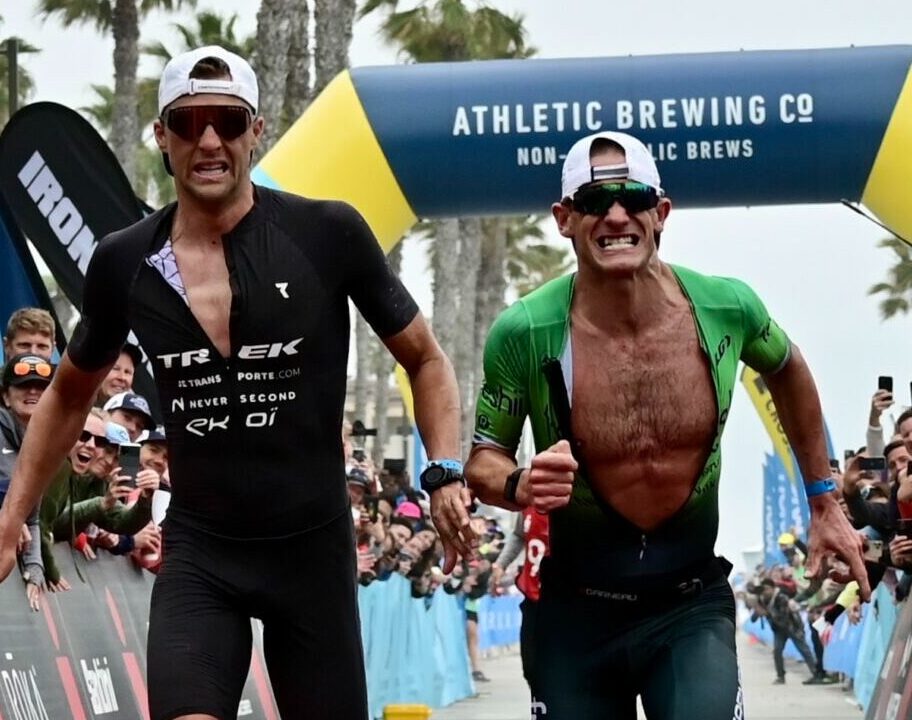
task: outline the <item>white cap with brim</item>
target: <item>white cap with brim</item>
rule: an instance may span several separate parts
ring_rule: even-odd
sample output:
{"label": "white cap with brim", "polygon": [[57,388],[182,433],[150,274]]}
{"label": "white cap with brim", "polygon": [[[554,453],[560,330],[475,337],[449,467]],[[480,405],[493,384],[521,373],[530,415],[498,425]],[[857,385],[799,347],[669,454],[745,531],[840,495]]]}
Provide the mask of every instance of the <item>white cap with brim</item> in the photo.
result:
{"label": "white cap with brim", "polygon": [[[628,180],[649,185],[662,195],[660,176],[655,163],[650,152],[642,142],[628,134],[614,131],[606,131],[587,136],[577,141],[567,154],[563,165],[562,178],[561,198],[572,198],[579,188],[592,182],[615,180]],[[590,152],[592,144],[597,139],[609,140],[621,146],[625,154],[625,163],[605,166],[593,167],[590,160]]]}
{"label": "white cap with brim", "polygon": [[[236,54],[217,46],[213,45],[199,48],[177,56],[171,59],[164,68],[159,85],[158,101],[159,115],[171,103],[181,96],[199,94],[218,94],[231,95],[239,98],[251,106],[255,115],[258,108],[258,85],[255,73],[247,61]],[[190,72],[199,61],[210,56],[222,60],[229,67],[231,80],[190,78]]]}

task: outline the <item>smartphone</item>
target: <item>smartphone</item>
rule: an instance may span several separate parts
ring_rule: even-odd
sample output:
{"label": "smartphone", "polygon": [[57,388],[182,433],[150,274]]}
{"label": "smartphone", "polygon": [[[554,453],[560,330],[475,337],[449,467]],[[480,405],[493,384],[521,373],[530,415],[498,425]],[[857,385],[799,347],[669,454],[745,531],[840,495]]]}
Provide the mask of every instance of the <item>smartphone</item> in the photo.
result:
{"label": "smartphone", "polygon": [[133,443],[120,444],[119,459],[119,463],[121,467],[120,475],[129,476],[131,480],[123,482],[131,487],[136,487],[136,477],[140,469],[139,463],[140,453],[140,445]]}
{"label": "smartphone", "polygon": [[878,376],[878,390],[884,390],[892,394],[893,390],[893,378],[890,376]]}
{"label": "smartphone", "polygon": [[375,496],[365,496],[363,502],[368,514],[369,519],[374,524],[378,518],[378,506],[379,498]]}
{"label": "smartphone", "polygon": [[912,538],[912,519],[904,518],[896,521],[895,529],[897,534],[902,535],[908,538]]}
{"label": "smartphone", "polygon": [[837,471],[837,473],[840,469],[840,464],[837,458],[830,458],[829,460],[829,464],[830,468]]}
{"label": "smartphone", "polygon": [[867,539],[865,542],[864,559],[873,562],[880,562],[883,555],[883,540],[877,540]]}
{"label": "smartphone", "polygon": [[844,461],[846,462],[855,456],[855,451],[851,449],[846,449],[844,452]]}
{"label": "smartphone", "polygon": [[861,471],[882,471],[886,469],[886,458],[881,456],[882,457],[863,457],[859,458],[858,466]]}

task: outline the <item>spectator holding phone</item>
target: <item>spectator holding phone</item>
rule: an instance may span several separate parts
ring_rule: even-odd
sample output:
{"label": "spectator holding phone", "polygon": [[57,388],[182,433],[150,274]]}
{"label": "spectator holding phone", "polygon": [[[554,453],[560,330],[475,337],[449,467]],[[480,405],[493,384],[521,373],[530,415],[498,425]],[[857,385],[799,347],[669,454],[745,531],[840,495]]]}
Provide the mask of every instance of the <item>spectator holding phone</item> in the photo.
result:
{"label": "spectator holding phone", "polygon": [[879,376],[878,381],[878,389],[874,394],[871,401],[866,439],[866,446],[871,456],[883,455],[885,446],[881,421],[881,414],[894,404],[892,376]]}
{"label": "spectator holding phone", "polygon": [[[111,458],[111,447],[120,447],[120,441],[128,440],[127,431],[117,424],[105,421],[106,414],[93,408],[85,420],[84,429],[68,460],[55,477],[42,499],[41,508],[42,535],[49,542],[72,542],[92,523],[107,532],[129,536],[140,531],[151,519],[151,497],[159,482],[158,473],[151,469],[142,471],[134,477],[122,474],[120,465]],[[69,584],[60,575],[51,553],[46,552],[48,586],[54,590],[69,590]],[[132,494],[134,480],[141,491],[136,502],[128,506],[123,503]],[[108,471],[102,478],[93,474],[93,470]],[[96,457],[89,460],[86,452],[91,449]]]}
{"label": "spectator holding phone", "polygon": [[[4,503],[12,475],[26,431],[38,402],[50,383],[56,368],[43,357],[30,354],[20,354],[11,356],[3,368],[0,384],[3,402],[0,411],[0,506]],[[30,608],[37,612],[40,608],[40,595],[45,586],[44,566],[42,560],[39,518],[39,508],[37,504],[28,515],[24,525],[19,530],[18,556],[23,579],[26,583],[26,595]]]}

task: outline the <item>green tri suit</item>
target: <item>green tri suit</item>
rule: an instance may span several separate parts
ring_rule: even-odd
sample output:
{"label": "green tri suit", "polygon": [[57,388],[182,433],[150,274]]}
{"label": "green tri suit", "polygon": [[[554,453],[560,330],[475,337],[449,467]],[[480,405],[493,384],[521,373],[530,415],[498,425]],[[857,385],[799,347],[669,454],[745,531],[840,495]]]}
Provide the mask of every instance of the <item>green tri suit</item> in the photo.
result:
{"label": "green tri suit", "polygon": [[[728,720],[738,716],[740,699],[734,643],[734,607],[731,593],[713,553],[718,527],[718,489],[721,467],[721,436],[730,408],[739,360],[765,375],[777,372],[790,358],[790,342],[753,291],[741,281],[702,275],[672,264],[671,269],[691,306],[701,346],[709,361],[718,411],[716,437],[688,501],[673,517],[646,534],[594,494],[583,473],[578,473],[569,506],[551,513],[551,554],[542,569],[542,606],[536,638],[533,712],[548,720],[635,717],[634,696],[641,694],[650,719],[677,720],[692,718]],[[551,281],[504,310],[491,329],[484,354],[484,383],[477,405],[474,443],[499,447],[512,454],[517,448],[526,416],[530,421],[537,452],[544,450],[566,435],[553,383],[549,384],[544,367],[560,363],[568,400],[573,390],[570,312],[575,274]],[[703,581],[689,584],[683,594],[678,585],[695,577]]]}

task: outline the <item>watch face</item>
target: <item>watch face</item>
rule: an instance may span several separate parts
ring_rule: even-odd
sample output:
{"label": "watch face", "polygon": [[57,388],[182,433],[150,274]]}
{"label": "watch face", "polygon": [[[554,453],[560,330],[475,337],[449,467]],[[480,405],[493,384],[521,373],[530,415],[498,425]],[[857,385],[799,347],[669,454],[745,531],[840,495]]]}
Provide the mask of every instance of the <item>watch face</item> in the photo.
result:
{"label": "watch face", "polygon": [[428,467],[424,472],[422,476],[422,482],[429,486],[435,486],[442,482],[445,478],[447,473],[446,469],[438,465],[434,465]]}

